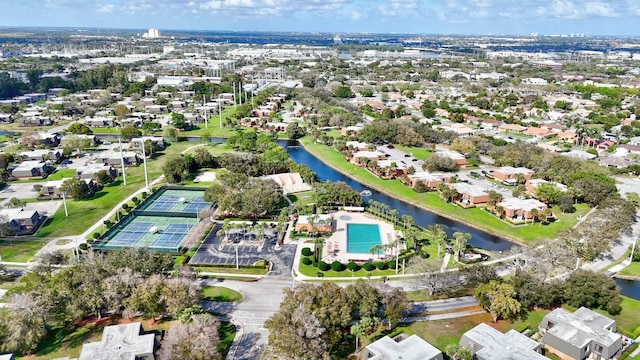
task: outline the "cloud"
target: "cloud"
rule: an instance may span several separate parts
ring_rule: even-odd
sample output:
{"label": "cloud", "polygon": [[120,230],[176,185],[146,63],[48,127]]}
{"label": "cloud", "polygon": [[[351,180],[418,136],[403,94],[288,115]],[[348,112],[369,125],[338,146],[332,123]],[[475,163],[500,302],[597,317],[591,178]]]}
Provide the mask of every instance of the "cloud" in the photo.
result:
{"label": "cloud", "polygon": [[115,8],[115,5],[111,4],[105,4],[97,9],[96,12],[101,13],[107,14],[113,12]]}

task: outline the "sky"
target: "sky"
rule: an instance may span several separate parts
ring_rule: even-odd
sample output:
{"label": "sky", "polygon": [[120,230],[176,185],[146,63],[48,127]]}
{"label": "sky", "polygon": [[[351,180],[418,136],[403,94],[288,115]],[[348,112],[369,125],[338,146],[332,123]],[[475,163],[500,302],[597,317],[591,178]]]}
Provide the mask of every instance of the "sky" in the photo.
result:
{"label": "sky", "polygon": [[345,33],[349,32],[441,34],[561,34],[582,33],[594,35],[639,35],[640,0],[0,0],[0,26],[84,27],[93,28],[116,28],[139,29],[152,28],[180,30],[287,31]]}

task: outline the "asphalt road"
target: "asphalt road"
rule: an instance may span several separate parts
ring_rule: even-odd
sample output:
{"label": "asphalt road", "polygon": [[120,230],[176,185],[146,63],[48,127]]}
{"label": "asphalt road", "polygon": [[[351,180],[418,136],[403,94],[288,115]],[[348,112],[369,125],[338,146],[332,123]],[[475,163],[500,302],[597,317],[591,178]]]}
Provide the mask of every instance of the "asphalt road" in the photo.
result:
{"label": "asphalt road", "polygon": [[463,297],[447,299],[425,302],[419,302],[413,303],[412,309],[410,311],[411,314],[419,314],[433,312],[451,311],[453,310],[475,306],[479,305],[476,300],[473,296],[466,296],[468,297]]}

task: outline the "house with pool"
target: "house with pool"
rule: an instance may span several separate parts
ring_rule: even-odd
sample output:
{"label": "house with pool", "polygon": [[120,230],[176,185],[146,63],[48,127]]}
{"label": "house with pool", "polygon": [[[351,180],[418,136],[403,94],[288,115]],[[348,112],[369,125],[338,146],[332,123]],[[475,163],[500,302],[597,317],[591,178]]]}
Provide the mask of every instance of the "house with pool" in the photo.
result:
{"label": "house with pool", "polygon": [[372,255],[371,249],[378,245],[383,246],[393,243],[398,238],[402,237],[402,232],[395,230],[393,225],[371,216],[363,212],[357,212],[339,211],[332,214],[335,231],[324,242],[322,254],[322,260],[328,263],[335,261],[339,261],[343,263],[353,262],[364,262],[384,258],[385,252],[382,247]]}

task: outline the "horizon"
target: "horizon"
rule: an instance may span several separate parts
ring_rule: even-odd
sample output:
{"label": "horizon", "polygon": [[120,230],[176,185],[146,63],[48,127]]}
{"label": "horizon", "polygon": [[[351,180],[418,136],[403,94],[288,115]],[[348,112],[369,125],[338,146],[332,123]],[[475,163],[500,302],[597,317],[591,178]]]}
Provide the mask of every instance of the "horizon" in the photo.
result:
{"label": "horizon", "polygon": [[552,35],[588,34],[592,36],[639,36],[635,26],[640,17],[640,2],[629,0],[523,0],[515,2],[511,0],[311,0],[105,0],[92,1],[72,0],[45,0],[44,4],[31,0],[5,4],[0,19],[4,27],[80,28],[129,30],[155,28],[167,31],[238,31],[375,34],[400,34],[415,35],[422,34],[506,36],[537,34]]}

